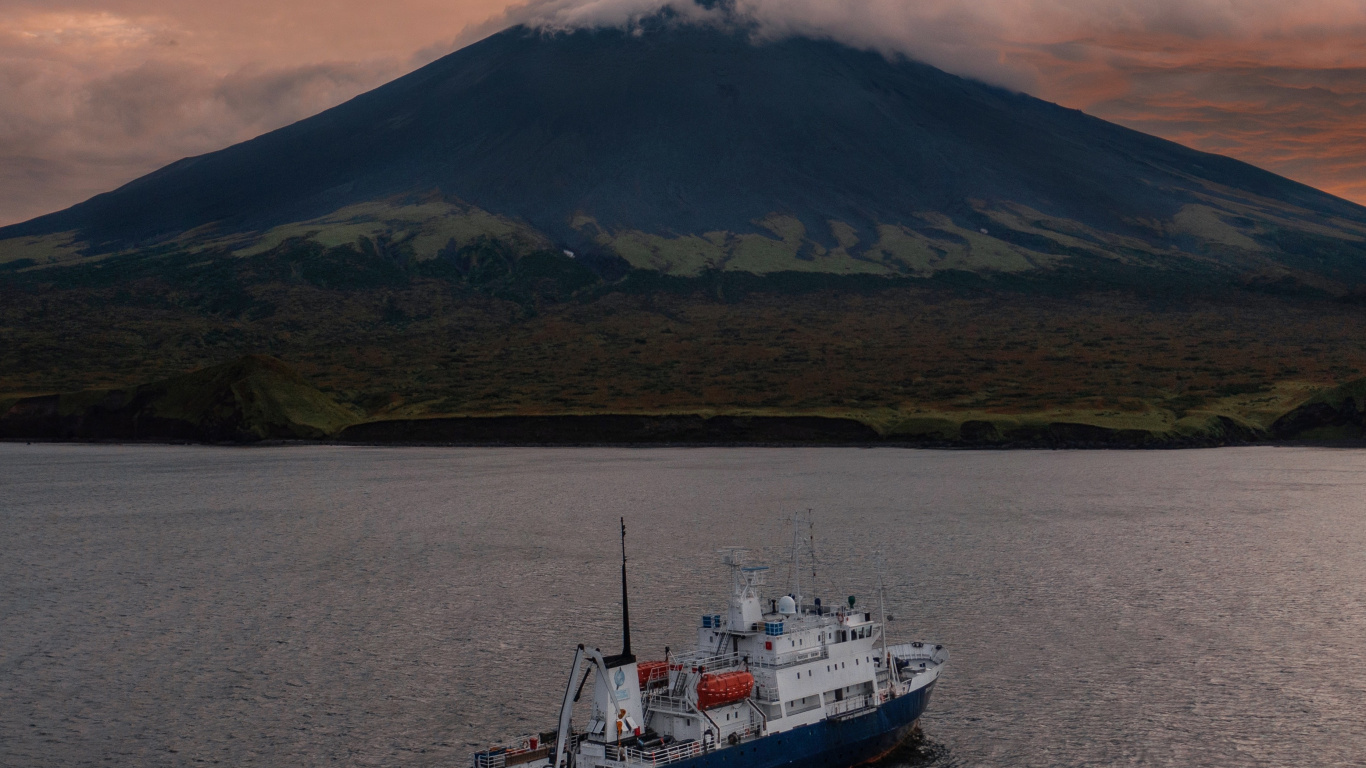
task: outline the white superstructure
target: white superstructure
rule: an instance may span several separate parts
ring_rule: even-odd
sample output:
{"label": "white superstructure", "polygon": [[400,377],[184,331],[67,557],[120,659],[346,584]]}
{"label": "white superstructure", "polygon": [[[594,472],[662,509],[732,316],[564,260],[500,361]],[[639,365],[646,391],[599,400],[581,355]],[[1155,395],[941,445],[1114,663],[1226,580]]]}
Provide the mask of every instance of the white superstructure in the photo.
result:
{"label": "white superstructure", "polygon": [[[743,548],[723,550],[723,562],[730,568],[732,587],[726,612],[702,616],[696,650],[651,662],[638,662],[630,652],[629,614],[624,615],[624,652],[610,657],[582,646],[576,652],[557,730],[514,747],[477,752],[473,768],[502,768],[523,763],[532,768],[623,768],[679,762],[823,722],[863,717],[897,698],[924,690],[936,680],[949,654],[940,646],[917,643],[887,647],[881,621],[850,598],[847,605],[826,606],[818,599],[806,605],[799,592],[765,600],[761,591],[768,568],[747,564]],[[578,677],[585,664],[593,669],[593,692],[587,720],[578,728],[572,722],[573,707],[587,681]]]}

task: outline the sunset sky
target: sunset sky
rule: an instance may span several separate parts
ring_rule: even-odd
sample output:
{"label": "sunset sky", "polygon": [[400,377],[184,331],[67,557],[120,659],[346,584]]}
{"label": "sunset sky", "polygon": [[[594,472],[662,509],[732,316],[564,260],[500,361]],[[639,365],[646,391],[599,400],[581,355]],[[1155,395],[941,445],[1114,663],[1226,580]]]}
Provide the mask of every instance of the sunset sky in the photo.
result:
{"label": "sunset sky", "polygon": [[[554,28],[625,23],[666,4],[700,17],[690,0],[554,0],[517,5],[499,0],[335,0],[293,3],[276,0],[0,0],[0,225],[72,205],[184,156],[211,151],[311,115],[516,21],[530,21]],[[906,54],[955,72],[1017,89],[1201,149],[1228,154],[1361,203],[1366,197],[1366,0],[899,0],[735,0],[737,11],[756,24],[761,36],[820,35],[893,54]]]}

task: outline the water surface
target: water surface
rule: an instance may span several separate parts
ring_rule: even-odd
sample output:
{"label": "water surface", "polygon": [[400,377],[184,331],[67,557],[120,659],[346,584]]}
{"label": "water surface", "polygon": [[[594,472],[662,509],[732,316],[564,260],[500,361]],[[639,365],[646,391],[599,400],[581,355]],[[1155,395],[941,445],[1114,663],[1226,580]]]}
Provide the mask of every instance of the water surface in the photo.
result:
{"label": "water surface", "polygon": [[1361,765],[1366,745],[1366,452],[1281,447],[1159,452],[957,452],[890,449],[445,449],[132,447],[0,444],[0,764],[11,766],[126,765],[318,766],[323,765],[466,766],[471,745],[551,727],[575,643],[618,646],[617,517],[629,519],[635,652],[644,659],[693,642],[697,618],[724,605],[726,577],[715,550],[741,544],[773,564],[771,589],[786,591],[791,511],[815,510],[819,594],[874,604],[874,552],[884,555],[894,637],[942,641],[954,654],[924,722],[927,744],[890,761],[942,766],[1182,765],[1211,766]]}

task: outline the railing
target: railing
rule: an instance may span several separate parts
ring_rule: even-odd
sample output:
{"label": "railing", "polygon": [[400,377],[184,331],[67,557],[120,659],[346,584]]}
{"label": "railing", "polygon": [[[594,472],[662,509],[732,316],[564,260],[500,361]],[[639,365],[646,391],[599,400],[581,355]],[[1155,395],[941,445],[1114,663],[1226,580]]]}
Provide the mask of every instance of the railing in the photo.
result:
{"label": "railing", "polygon": [[643,766],[660,766],[690,758],[702,754],[704,745],[697,741],[688,741],[650,750],[644,750],[631,747],[622,747],[610,744],[605,746],[605,755],[607,759]]}
{"label": "railing", "polygon": [[762,728],[752,723],[740,729],[732,732],[726,737],[735,736],[738,742],[753,738],[756,738],[762,734]]}
{"label": "railing", "polygon": [[941,645],[936,644],[919,642],[920,643],[905,643],[890,646],[887,650],[895,658],[917,662],[924,662],[929,666],[937,666],[949,660],[949,651]]}
{"label": "railing", "polygon": [[681,666],[681,672],[686,674],[702,668],[707,672],[719,671],[744,666],[745,660],[743,656],[736,652],[716,655],[698,653],[682,654],[674,657],[671,661],[676,667]]}
{"label": "railing", "polygon": [[[550,756],[555,746],[554,740],[548,741],[539,741],[536,747],[532,748],[530,739],[526,739],[514,746],[495,746],[472,755],[472,768],[507,768],[535,761]],[[571,753],[577,750],[577,745],[586,737],[584,733],[571,733],[566,745],[566,750]]]}
{"label": "railing", "polygon": [[846,714],[874,706],[874,694],[867,694],[834,702],[828,703],[825,710],[826,717],[833,717]]}
{"label": "railing", "polygon": [[691,713],[693,709],[692,703],[687,699],[686,695],[674,695],[670,692],[656,692],[647,696],[645,700],[645,709],[650,712],[659,711],[665,711],[683,714]]}
{"label": "railing", "polygon": [[777,703],[781,701],[779,689],[775,687],[766,686],[756,683],[754,690],[753,697],[755,700],[768,703]]}
{"label": "railing", "polygon": [[645,682],[645,687],[650,687],[657,683],[667,681],[669,677],[670,667],[666,664],[654,667],[648,670]]}
{"label": "railing", "polygon": [[511,748],[498,748],[476,753],[472,757],[472,768],[504,768],[534,761],[549,756],[552,748],[548,746],[540,746],[534,749],[527,746],[520,746]]}
{"label": "railing", "polygon": [[703,674],[728,671],[746,668],[747,658],[736,652],[722,654],[692,653],[678,655],[671,658],[668,673],[672,678],[668,687],[649,686],[645,696],[645,707],[648,711],[663,710],[678,712],[691,712],[694,708],[691,698],[691,692]]}

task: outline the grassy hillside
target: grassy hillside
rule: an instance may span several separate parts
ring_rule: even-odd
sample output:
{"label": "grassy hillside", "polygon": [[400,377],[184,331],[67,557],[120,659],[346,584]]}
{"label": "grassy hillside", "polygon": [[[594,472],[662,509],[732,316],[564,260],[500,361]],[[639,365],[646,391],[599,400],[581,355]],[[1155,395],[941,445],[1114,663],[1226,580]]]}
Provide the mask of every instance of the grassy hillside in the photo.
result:
{"label": "grassy hillside", "polygon": [[[558,251],[524,251],[486,237],[427,259],[365,239],[332,248],[298,237],[261,253],[232,255],[182,251],[109,257],[87,265],[11,272],[0,278],[0,399],[57,392],[124,390],[255,352],[289,361],[308,382],[263,370],[245,377],[273,376],[258,398],[253,385],[223,384],[217,377],[188,387],[166,385],[149,414],[241,413],[244,435],[318,437],[354,421],[442,416],[635,414],[853,418],[888,438],[985,444],[1039,442],[1057,424],[1079,424],[1172,440],[1224,435],[1293,436],[1310,430],[1272,429],[1285,414],[1366,372],[1366,311],[1349,297],[1224,280],[1215,273],[1178,273],[1163,281],[1148,271],[1054,269],[1046,280],[1023,274],[983,276],[950,270],[930,278],[710,271],[689,278],[636,270],[609,280]],[[202,390],[218,393],[202,402],[182,393]]]}
{"label": "grassy hillside", "polygon": [[320,393],[280,360],[251,354],[240,359],[150,383],[115,389],[92,389],[45,396],[14,398],[0,405],[0,437],[59,439],[134,439],[251,442],[266,439],[320,439],[334,434],[357,420],[357,414]]}

